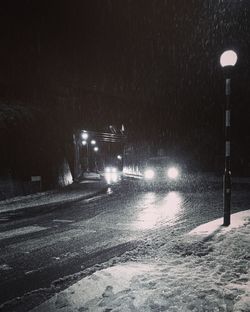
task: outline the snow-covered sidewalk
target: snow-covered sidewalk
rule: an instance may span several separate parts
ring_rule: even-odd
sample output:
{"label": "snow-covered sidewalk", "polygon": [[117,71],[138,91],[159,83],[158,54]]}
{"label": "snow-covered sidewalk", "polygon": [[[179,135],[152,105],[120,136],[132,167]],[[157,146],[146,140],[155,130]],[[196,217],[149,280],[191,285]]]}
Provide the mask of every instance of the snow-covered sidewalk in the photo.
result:
{"label": "snow-covered sidewalk", "polygon": [[20,196],[0,201],[0,213],[7,213],[22,209],[34,208],[46,208],[54,206],[59,204],[63,204],[74,201],[80,200],[94,196],[105,191],[106,187],[106,183],[102,181],[96,180],[85,180],[80,183],[75,183],[61,189],[38,193],[25,196]]}
{"label": "snow-covered sidewalk", "polygon": [[56,311],[65,312],[76,311],[80,312],[87,311],[95,312],[114,311],[128,312],[133,311],[141,312],[154,311],[178,311],[183,312],[188,311],[203,312],[207,311],[214,312],[245,312],[250,311],[250,294],[249,271],[250,247],[250,210],[232,215],[230,227],[222,227],[222,218],[202,225],[183,236],[179,236],[170,241],[161,232],[151,242],[146,240],[144,248],[139,248],[135,251],[129,252],[119,259],[113,259],[113,266],[104,266],[93,274],[84,278],[67,289],[59,293],[44,303],[32,310],[32,312],[52,312]]}

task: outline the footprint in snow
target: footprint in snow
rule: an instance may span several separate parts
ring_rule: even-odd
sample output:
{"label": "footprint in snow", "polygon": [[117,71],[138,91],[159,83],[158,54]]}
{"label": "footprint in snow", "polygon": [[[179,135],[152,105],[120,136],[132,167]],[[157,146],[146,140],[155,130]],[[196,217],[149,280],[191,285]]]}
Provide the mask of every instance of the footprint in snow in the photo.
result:
{"label": "footprint in snow", "polygon": [[113,287],[111,286],[107,286],[103,294],[102,295],[103,298],[113,296],[114,295],[113,291]]}

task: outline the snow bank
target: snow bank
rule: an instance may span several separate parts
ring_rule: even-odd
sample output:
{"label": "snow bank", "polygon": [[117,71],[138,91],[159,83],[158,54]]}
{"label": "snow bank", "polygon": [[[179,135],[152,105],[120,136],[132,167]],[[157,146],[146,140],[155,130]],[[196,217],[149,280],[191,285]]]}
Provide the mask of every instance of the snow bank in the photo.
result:
{"label": "snow bank", "polygon": [[[87,189],[85,186],[73,186],[70,188],[63,188],[58,190],[54,190],[45,192],[40,192],[35,194],[31,194],[26,196],[20,196],[13,198],[0,201],[0,211],[1,213],[14,211],[20,209],[50,205],[58,204],[61,203],[65,203],[86,198],[98,194],[105,187],[102,185],[98,186],[97,182],[93,183],[87,181],[88,185],[89,185]],[[92,183],[93,187],[89,187]]]}
{"label": "snow bank", "polygon": [[231,215],[231,225],[226,227],[222,226],[223,222],[223,218],[217,219],[215,220],[202,225],[194,229],[191,232],[187,233],[191,236],[198,236],[196,235],[203,236],[207,236],[217,232],[220,231],[224,233],[236,228],[241,227],[247,223],[248,223],[250,216],[249,210],[247,210],[242,212],[236,213]]}
{"label": "snow bank", "polygon": [[[151,255],[143,256],[138,253],[137,259],[123,263],[118,263],[114,266],[99,271],[83,279],[36,308],[31,312],[54,311],[66,312],[73,311],[85,311],[94,312],[115,311],[126,312],[130,311],[157,312],[162,311],[227,312],[250,312],[249,258],[250,254],[250,210],[232,215],[232,225],[213,236],[208,236],[209,239],[196,242],[188,241],[186,235],[173,241],[167,242],[155,250]],[[217,220],[201,226],[189,233],[188,237],[192,237],[194,233],[202,238],[218,229],[222,221]],[[157,244],[165,239],[159,236]]]}

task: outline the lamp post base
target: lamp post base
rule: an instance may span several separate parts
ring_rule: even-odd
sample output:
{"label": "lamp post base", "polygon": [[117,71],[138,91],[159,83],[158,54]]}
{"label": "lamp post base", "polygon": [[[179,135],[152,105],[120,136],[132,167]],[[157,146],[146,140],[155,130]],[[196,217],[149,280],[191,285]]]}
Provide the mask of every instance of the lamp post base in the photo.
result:
{"label": "lamp post base", "polygon": [[225,226],[229,226],[230,224],[231,198],[231,173],[229,172],[225,172],[224,177],[223,186],[224,204],[224,221],[223,225]]}

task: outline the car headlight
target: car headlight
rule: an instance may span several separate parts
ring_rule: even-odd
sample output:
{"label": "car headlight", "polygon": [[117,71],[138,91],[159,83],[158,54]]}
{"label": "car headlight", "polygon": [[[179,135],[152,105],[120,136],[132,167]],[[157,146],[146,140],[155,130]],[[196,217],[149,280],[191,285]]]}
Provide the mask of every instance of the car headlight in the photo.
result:
{"label": "car headlight", "polygon": [[106,167],[105,170],[106,173],[110,173],[111,172],[111,168],[110,167]]}
{"label": "car headlight", "polygon": [[172,168],[169,168],[167,172],[167,176],[171,179],[175,179],[178,178],[179,174],[179,170],[175,167],[170,167]]}
{"label": "car headlight", "polygon": [[144,172],[144,176],[146,180],[147,179],[150,180],[154,178],[155,174],[153,170],[152,169],[148,169]]}

